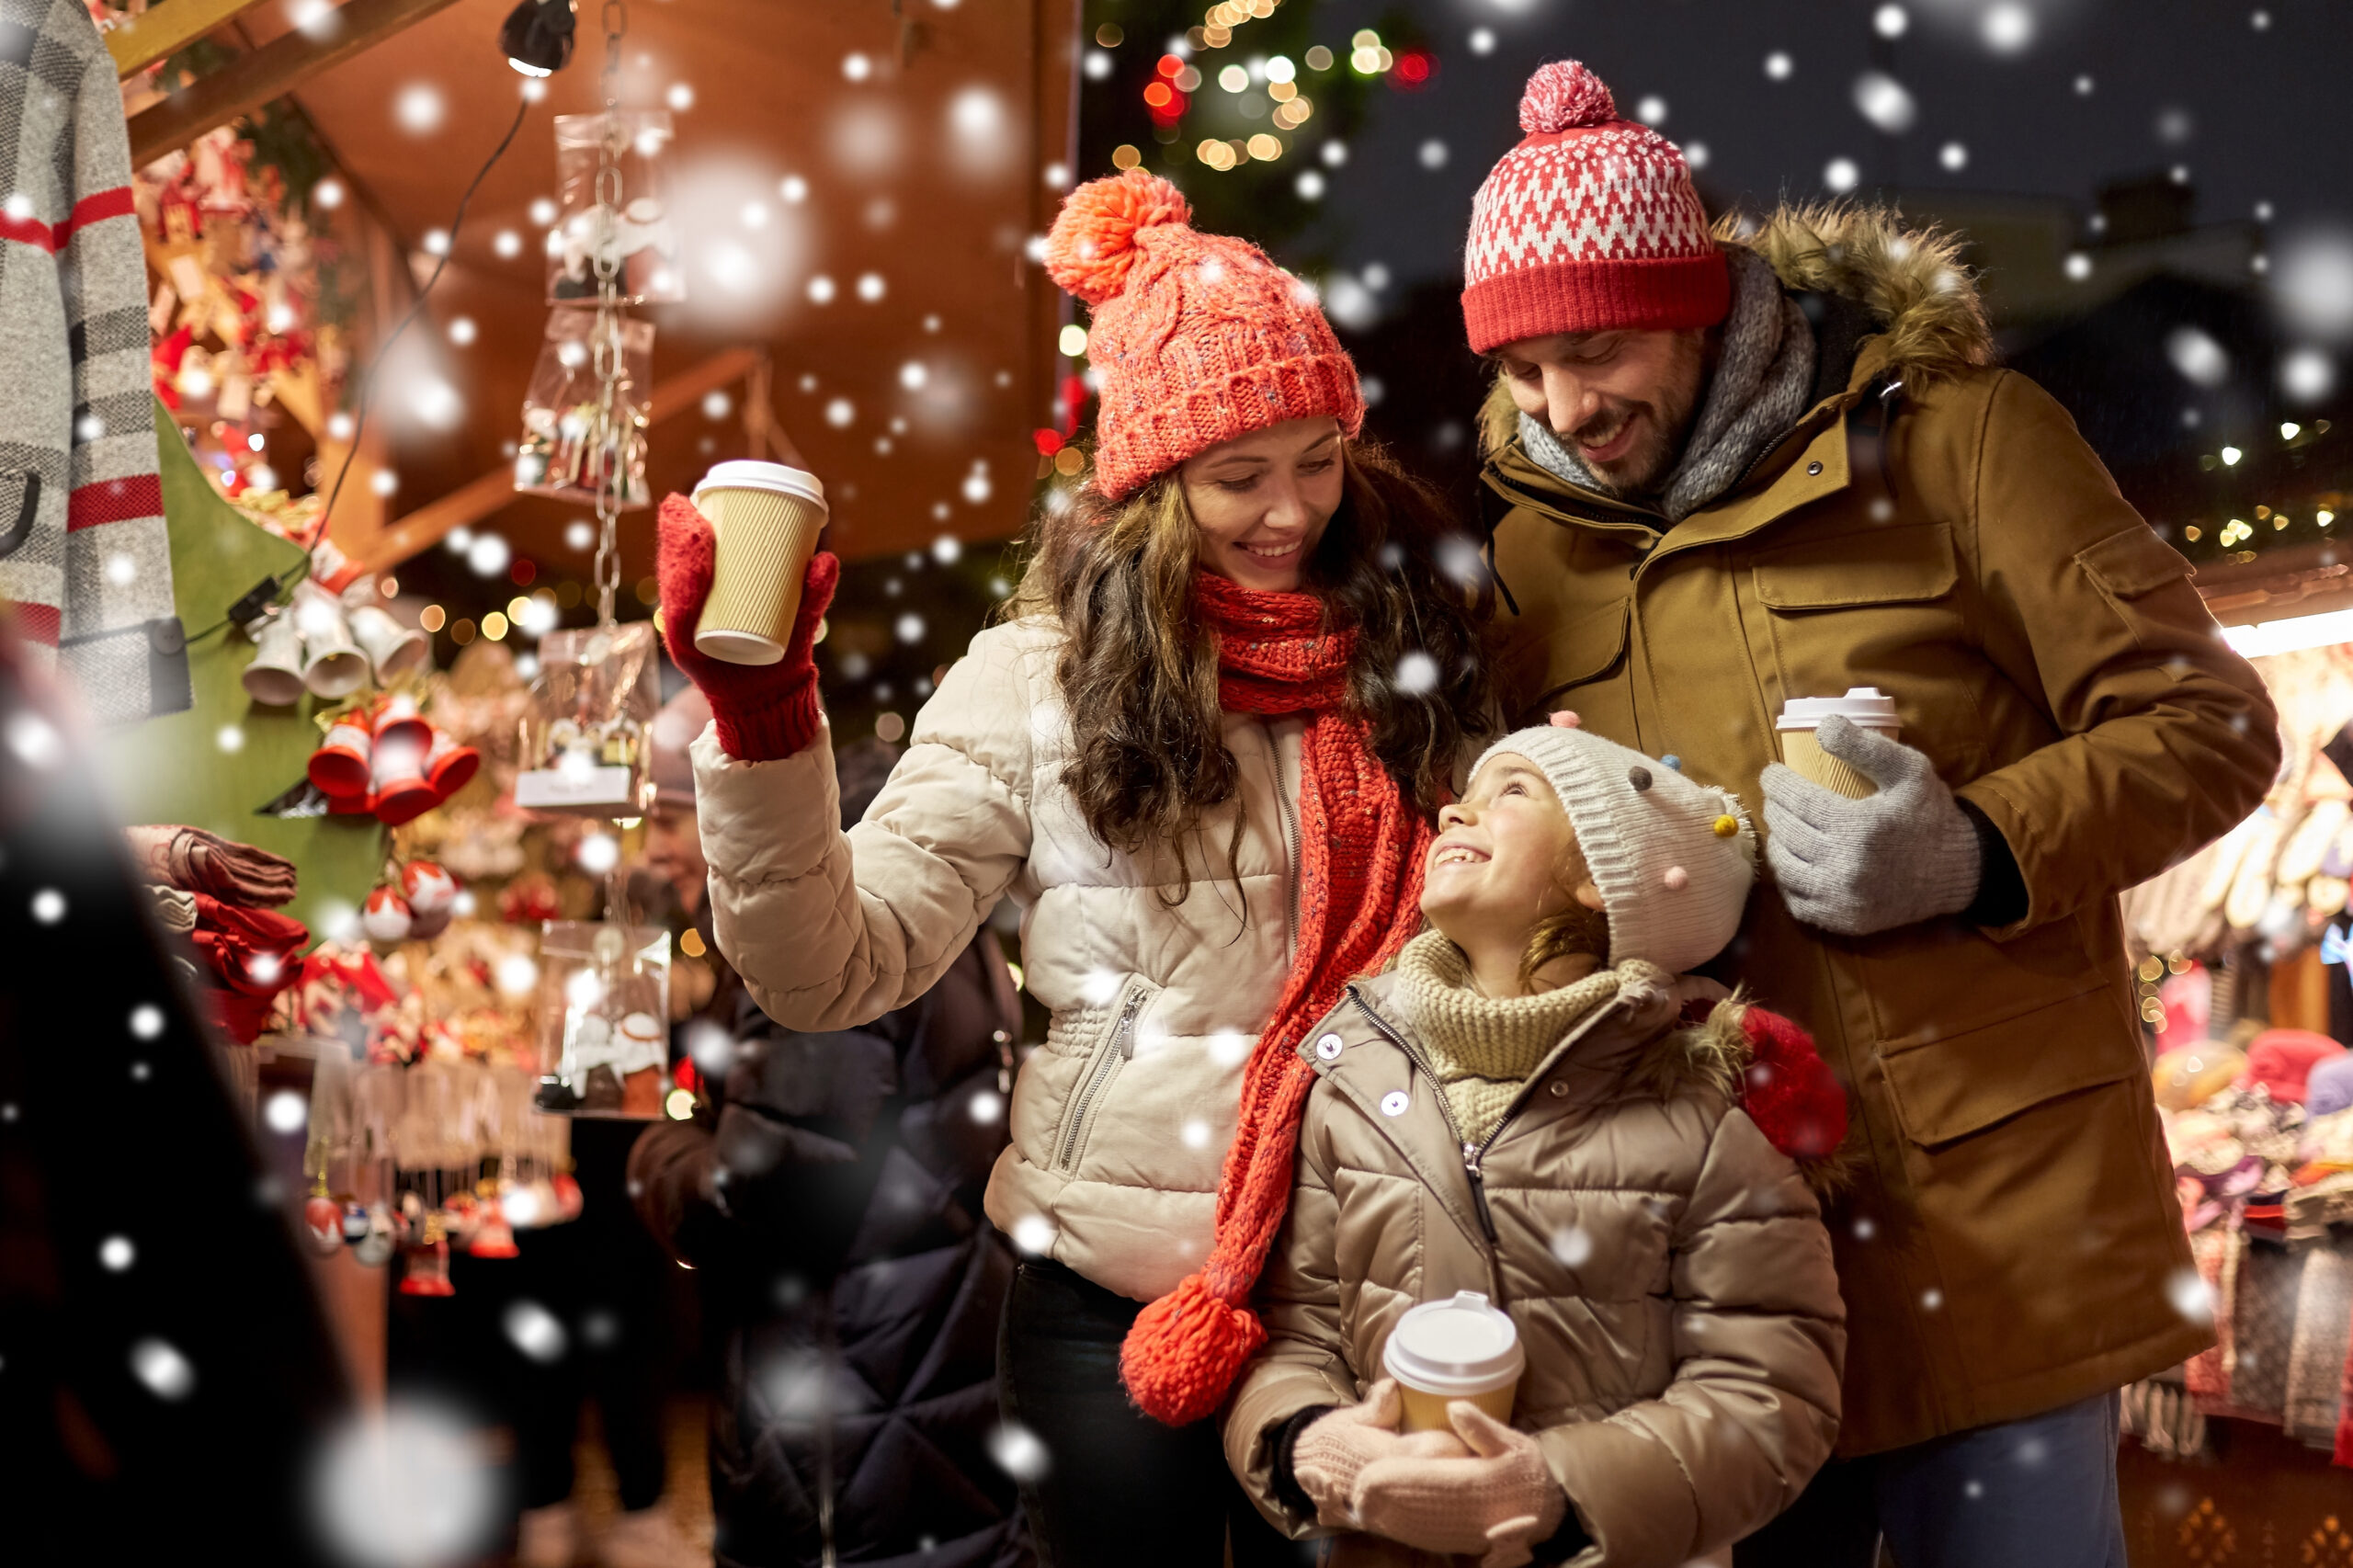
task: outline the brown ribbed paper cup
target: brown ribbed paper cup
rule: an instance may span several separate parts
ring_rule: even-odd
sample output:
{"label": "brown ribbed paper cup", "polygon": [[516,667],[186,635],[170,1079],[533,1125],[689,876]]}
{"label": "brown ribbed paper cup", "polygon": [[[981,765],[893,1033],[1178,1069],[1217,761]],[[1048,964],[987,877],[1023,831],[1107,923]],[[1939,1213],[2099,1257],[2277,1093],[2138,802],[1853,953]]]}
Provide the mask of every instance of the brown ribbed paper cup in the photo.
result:
{"label": "brown ribbed paper cup", "polygon": [[799,608],[804,576],[829,515],[821,482],[813,474],[775,463],[740,460],[715,465],[694,493],[693,502],[713,525],[716,544],[712,585],[695,634],[698,652],[736,665],[772,665],[782,658]]}
{"label": "brown ribbed paper cup", "polygon": [[1842,698],[1796,699],[1786,702],[1776,730],[1782,761],[1801,776],[1850,799],[1864,799],[1875,793],[1878,786],[1843,760],[1822,750],[1816,730],[1823,720],[1835,715],[1894,740],[1901,734],[1893,699],[1871,687],[1851,688]]}

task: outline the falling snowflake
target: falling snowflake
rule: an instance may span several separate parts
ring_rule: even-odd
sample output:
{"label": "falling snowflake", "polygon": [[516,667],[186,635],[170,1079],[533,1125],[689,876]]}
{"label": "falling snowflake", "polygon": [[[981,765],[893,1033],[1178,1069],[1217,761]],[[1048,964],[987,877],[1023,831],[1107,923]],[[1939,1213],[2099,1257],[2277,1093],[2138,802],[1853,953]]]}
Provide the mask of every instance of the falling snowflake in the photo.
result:
{"label": "falling snowflake", "polygon": [[1885,73],[1868,70],[1858,76],[1852,86],[1852,101],[1859,113],[1881,132],[1899,135],[1909,131],[1917,120],[1917,105],[1912,94],[1903,84]]}
{"label": "falling snowflake", "polygon": [[2177,1313],[2193,1324],[2211,1324],[2215,1316],[2215,1302],[2212,1289],[2193,1268],[2176,1269],[2168,1275],[2165,1285],[2167,1300]]}
{"label": "falling snowflake", "polygon": [[1555,1232],[1551,1239],[1551,1250],[1558,1261],[1567,1267],[1574,1268],[1582,1267],[1593,1256],[1594,1239],[1583,1226],[1571,1224]]}
{"label": "falling snowflake", "polygon": [[1948,171],[1958,172],[1965,168],[1969,161],[1969,151],[1963,143],[1956,141],[1945,143],[1939,152],[1938,158],[1941,166]]}
{"label": "falling snowflake", "polygon": [[1787,51],[1774,51],[1765,57],[1763,67],[1765,74],[1769,80],[1778,81],[1787,80],[1793,74],[1794,67],[1793,58]]}
{"label": "falling snowflake", "polygon": [[920,642],[926,635],[926,626],[923,618],[912,612],[900,616],[894,624],[894,634],[900,642],[910,644]]}
{"label": "falling snowflake", "polygon": [[1981,36],[1987,46],[1997,53],[2015,54],[2028,48],[2033,40],[2036,24],[2033,13],[2028,6],[2014,0],[2005,0],[1986,9],[1981,24]]}
{"label": "falling snowflake", "polygon": [[396,1401],[381,1412],[356,1415],[324,1444],[311,1482],[313,1510],[335,1558],[353,1568],[409,1568],[469,1561],[480,1555],[497,1522],[498,1474],[465,1417],[436,1406]]}
{"label": "falling snowflake", "polygon": [[2196,385],[2211,389],[2221,385],[2229,376],[2231,367],[2227,352],[2212,336],[2196,326],[2186,325],[2175,328],[2165,338],[2165,351],[2169,361],[2180,375]]}
{"label": "falling snowflake", "polygon": [[2353,232],[2323,229],[2294,236],[2280,245],[2271,273],[2271,289],[2279,312],[2289,327],[2301,335],[2332,343],[2353,339]]}
{"label": "falling snowflake", "polygon": [[264,1122],[272,1131],[284,1135],[291,1135],[301,1131],[307,1122],[308,1104],[302,1095],[291,1089],[279,1089],[271,1094],[263,1105]]}
{"label": "falling snowflake", "polygon": [[176,1347],[162,1338],[151,1336],[136,1341],[131,1348],[129,1359],[132,1374],[158,1398],[175,1402],[184,1399],[193,1392],[197,1381],[195,1368]]}
{"label": "falling snowflake", "polygon": [[1018,1483],[1032,1483],[1044,1478],[1051,1471],[1051,1454],[1044,1442],[1036,1434],[1016,1423],[1006,1422],[991,1432],[987,1440],[987,1447],[991,1459]]}
{"label": "falling snowflake", "polygon": [[1425,696],[1438,688],[1441,673],[1436,659],[1427,653],[1416,650],[1406,653],[1400,659],[1397,666],[1394,685],[1401,693],[1410,696]]}
{"label": "falling snowflake", "polygon": [[2332,358],[2325,350],[2309,347],[2290,350],[2280,362],[2279,378],[2282,390],[2291,398],[2303,403],[2317,402],[2328,396],[2336,386],[2336,368]]}
{"label": "falling snowflake", "polygon": [[1848,157],[1833,158],[1824,167],[1822,179],[1825,187],[1834,193],[1840,194],[1852,190],[1859,181],[1860,172],[1857,164]]}
{"label": "falling snowflake", "polygon": [[510,1303],[503,1315],[502,1325],[507,1340],[526,1358],[541,1364],[551,1364],[563,1358],[568,1346],[568,1336],[561,1321],[540,1302],[528,1299],[518,1299]]}
{"label": "falling snowflake", "polygon": [[1459,534],[1447,536],[1438,542],[1435,553],[1438,568],[1449,579],[1461,586],[1473,586],[1483,579],[1485,568],[1483,556],[1478,545],[1467,537]]}
{"label": "falling snowflake", "polygon": [[1004,1099],[994,1091],[983,1090],[973,1096],[968,1106],[968,1114],[973,1122],[983,1125],[994,1125],[1004,1113]]}
{"label": "falling snowflake", "polygon": [[1449,158],[1449,150],[1446,142],[1438,139],[1434,138],[1424,141],[1418,151],[1418,160],[1425,169],[1435,170],[1444,167]]}
{"label": "falling snowflake", "polygon": [[1051,1252],[1056,1238],[1056,1228],[1043,1215],[1029,1214],[1017,1221],[1012,1229],[1011,1239],[1017,1249],[1028,1255],[1041,1256]]}

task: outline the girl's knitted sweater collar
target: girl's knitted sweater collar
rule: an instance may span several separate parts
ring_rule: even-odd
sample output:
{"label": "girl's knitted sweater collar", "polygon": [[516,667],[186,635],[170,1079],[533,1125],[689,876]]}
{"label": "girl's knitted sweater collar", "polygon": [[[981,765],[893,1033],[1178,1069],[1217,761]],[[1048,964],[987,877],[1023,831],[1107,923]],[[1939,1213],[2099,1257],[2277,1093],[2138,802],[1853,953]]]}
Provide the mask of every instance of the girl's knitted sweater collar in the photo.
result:
{"label": "girl's knitted sweater collar", "polygon": [[1480,1141],[1502,1119],[1519,1087],[1570,1030],[1617,998],[1628,983],[1671,984],[1672,977],[1637,960],[1602,970],[1565,986],[1527,996],[1498,998],[1483,995],[1473,983],[1466,955],[1442,934],[1432,929],[1413,939],[1400,953],[1393,995],[1416,1031],[1464,1138]]}

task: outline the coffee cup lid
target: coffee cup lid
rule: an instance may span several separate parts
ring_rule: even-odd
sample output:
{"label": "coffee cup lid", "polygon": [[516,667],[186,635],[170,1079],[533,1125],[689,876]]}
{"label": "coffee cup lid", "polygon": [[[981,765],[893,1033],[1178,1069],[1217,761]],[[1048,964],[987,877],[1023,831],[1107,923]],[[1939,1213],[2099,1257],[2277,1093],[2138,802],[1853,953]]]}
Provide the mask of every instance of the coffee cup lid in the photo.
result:
{"label": "coffee cup lid", "polygon": [[1517,1380],[1524,1369],[1525,1356],[1513,1321],[1480,1292],[1463,1291],[1448,1300],[1423,1303],[1408,1310],[1397,1323],[1383,1351],[1383,1369],[1401,1383],[1423,1392],[1449,1396],[1465,1396],[1485,1392]]}
{"label": "coffee cup lid", "polygon": [[1872,687],[1850,687],[1842,698],[1793,698],[1786,701],[1776,727],[1783,732],[1817,729],[1824,719],[1836,715],[1844,717],[1860,727],[1881,729],[1900,728],[1894,699]]}
{"label": "coffee cup lid", "polygon": [[778,463],[751,460],[733,460],[716,463],[698,484],[694,493],[697,497],[710,490],[727,488],[756,489],[799,496],[825,506],[823,483],[813,473]]}

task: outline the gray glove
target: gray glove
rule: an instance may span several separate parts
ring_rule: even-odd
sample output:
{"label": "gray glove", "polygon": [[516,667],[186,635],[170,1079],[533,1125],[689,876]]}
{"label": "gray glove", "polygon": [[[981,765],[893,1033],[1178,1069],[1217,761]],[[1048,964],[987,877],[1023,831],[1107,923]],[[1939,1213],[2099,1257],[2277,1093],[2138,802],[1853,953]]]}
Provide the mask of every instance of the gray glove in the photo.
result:
{"label": "gray glove", "polygon": [[1765,797],[1766,851],[1789,909],[1802,922],[1845,935],[1864,937],[1968,909],[1976,896],[1982,871],[1978,834],[1924,753],[1835,716],[1823,722],[1816,737],[1823,751],[1843,760],[1879,786],[1876,794],[1852,801],[1776,762],[1765,769],[1760,781]]}

